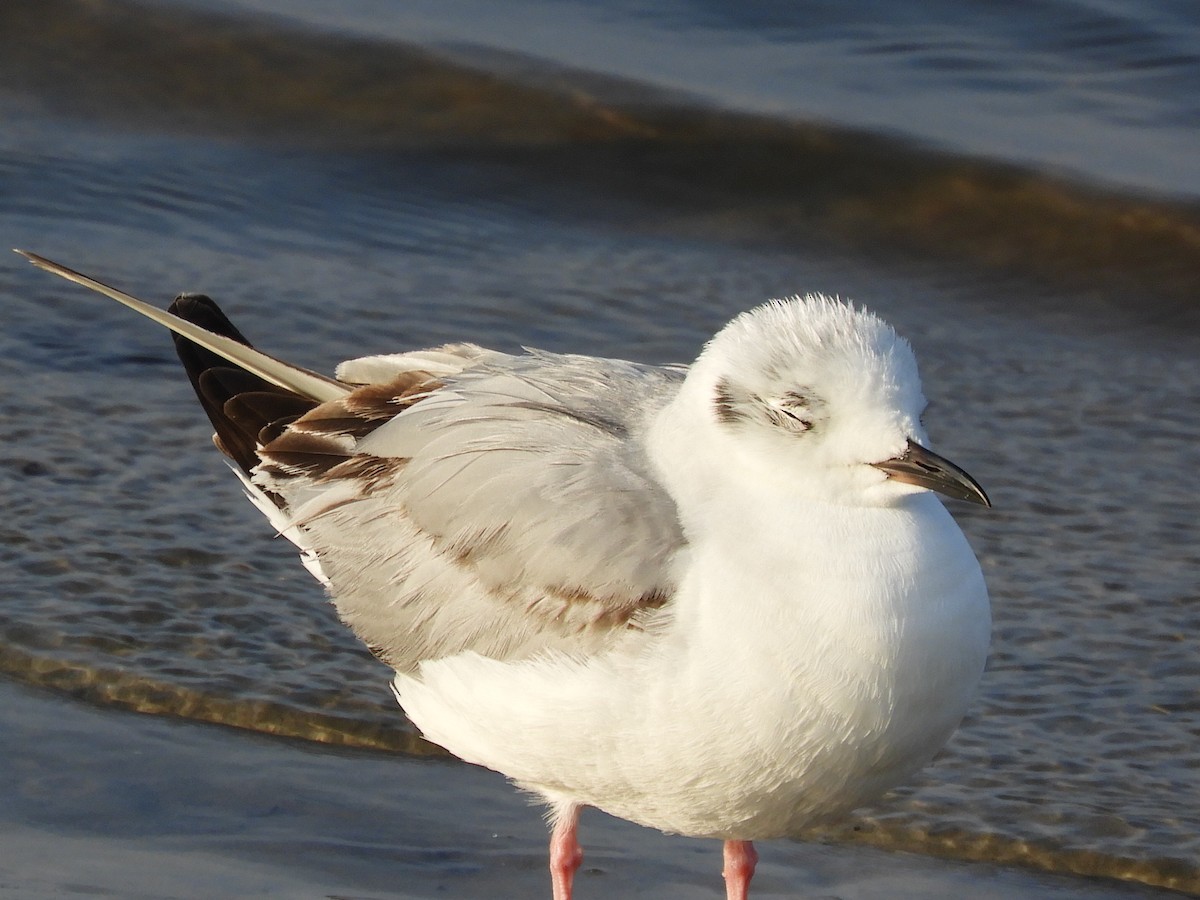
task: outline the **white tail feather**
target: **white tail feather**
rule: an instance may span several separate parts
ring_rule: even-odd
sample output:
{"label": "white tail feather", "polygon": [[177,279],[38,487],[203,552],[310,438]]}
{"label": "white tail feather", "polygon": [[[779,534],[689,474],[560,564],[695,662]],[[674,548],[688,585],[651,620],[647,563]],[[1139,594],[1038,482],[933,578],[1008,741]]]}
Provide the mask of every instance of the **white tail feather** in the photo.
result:
{"label": "white tail feather", "polygon": [[290,517],[286,510],[280,508],[237,465],[229,464],[230,468],[242,484],[246,496],[269,521],[276,530],[278,536],[284,537],[299,549],[302,563],[309,572],[328,589],[333,588],[322,568],[317,553],[301,529]]}

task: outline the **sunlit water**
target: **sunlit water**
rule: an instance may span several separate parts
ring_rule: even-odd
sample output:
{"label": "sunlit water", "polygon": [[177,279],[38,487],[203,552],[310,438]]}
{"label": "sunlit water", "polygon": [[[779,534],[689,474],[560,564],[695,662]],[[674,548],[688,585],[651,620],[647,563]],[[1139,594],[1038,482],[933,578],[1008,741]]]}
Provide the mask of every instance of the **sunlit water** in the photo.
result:
{"label": "sunlit water", "polygon": [[[369,103],[344,119],[312,99],[318,134],[291,120],[285,138],[256,130],[253,116],[286,108],[291,80],[262,81],[224,111],[202,96],[167,110],[138,108],[136,86],[94,88],[107,105],[84,109],[27,63],[25,86],[4,95],[7,127],[0,129],[0,218],[6,238],[162,304],[181,289],[215,296],[251,339],[271,352],[326,371],[344,357],[463,339],[511,350],[526,345],[662,362],[687,361],[727,318],[768,297],[817,290],[852,297],[889,318],[916,345],[932,407],[927,418],[937,448],[981,479],[997,508],[952,507],[980,556],[992,592],[996,623],[992,661],[969,719],[937,763],[889,803],[834,830],[835,836],[927,852],[1115,876],[1200,891],[1200,672],[1196,472],[1200,417],[1194,210],[1185,203],[1097,193],[1036,175],[823,130],[645,104],[583,102],[544,87],[564,75],[542,70],[542,86],[495,103],[539,103],[562,120],[530,142],[467,98],[459,123],[435,128],[419,109],[397,109],[410,126],[401,141]],[[34,271],[15,256],[1,267],[0,565],[7,592],[0,621],[0,670],[103,703],[333,742],[428,752],[393,704],[385,670],[341,627],[294,555],[245,501],[208,440],[208,428],[163,334],[114,305]],[[312,51],[340,78],[356,71],[354,54],[323,55],[318,34]],[[779,166],[789,158],[823,166],[821,177]],[[432,67],[463,98],[460,69]],[[727,43],[755,25],[746,18],[722,32]]]}

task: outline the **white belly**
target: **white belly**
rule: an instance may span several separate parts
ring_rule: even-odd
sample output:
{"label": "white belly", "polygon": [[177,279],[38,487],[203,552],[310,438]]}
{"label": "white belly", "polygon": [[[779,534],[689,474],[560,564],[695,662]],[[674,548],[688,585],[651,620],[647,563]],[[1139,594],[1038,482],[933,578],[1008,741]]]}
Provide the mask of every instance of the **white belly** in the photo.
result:
{"label": "white belly", "polygon": [[907,543],[884,551],[900,569],[872,578],[859,571],[819,572],[797,584],[794,564],[779,568],[696,562],[681,590],[671,627],[632,639],[616,653],[583,661],[554,657],[507,664],[469,654],[424,665],[419,678],[397,676],[396,685],[403,706],[425,735],[464,759],[498,770],[556,803],[587,804],[650,827],[696,836],[747,839],[781,836],[868,802],[925,764],[958,725],[983,668],[990,628],[986,592],[976,561],[948,516],[944,516],[961,543],[929,559]]}

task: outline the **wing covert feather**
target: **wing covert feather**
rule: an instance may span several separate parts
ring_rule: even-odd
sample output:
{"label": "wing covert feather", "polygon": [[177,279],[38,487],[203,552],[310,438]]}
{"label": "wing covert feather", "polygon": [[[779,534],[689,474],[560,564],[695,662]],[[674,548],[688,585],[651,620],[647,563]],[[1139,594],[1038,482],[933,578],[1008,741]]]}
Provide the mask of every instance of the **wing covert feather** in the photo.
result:
{"label": "wing covert feather", "polygon": [[[684,542],[673,501],[655,478],[643,446],[649,418],[675,394],[683,373],[614,360],[531,352],[518,358],[488,352],[455,375],[403,372],[396,386],[370,385],[301,417],[282,437],[263,448],[258,484],[283,497],[316,553],[342,617],[388,662],[403,671],[424,660],[471,650],[497,658],[512,658],[554,648],[576,653],[590,652],[666,603],[674,592],[672,561]],[[351,413],[376,425],[365,433],[344,423]],[[372,404],[355,398],[370,391]]]}

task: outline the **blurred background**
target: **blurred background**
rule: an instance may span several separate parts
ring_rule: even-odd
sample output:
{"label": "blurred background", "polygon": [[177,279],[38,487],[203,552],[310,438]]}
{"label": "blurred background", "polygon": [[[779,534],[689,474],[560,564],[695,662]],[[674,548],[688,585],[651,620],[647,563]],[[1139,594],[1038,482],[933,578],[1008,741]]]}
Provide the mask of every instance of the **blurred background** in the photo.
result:
{"label": "blurred background", "polygon": [[[973,713],[940,759],[888,802],[808,838],[1067,877],[1014,887],[1011,896],[1157,896],[1156,888],[1200,894],[1200,558],[1194,473],[1200,465],[1200,8],[1189,2],[890,3],[486,0],[8,0],[0,6],[0,231],[6,240],[163,305],[182,290],[209,293],[262,349],[320,371],[353,356],[467,339],[508,351],[526,346],[683,363],[731,316],[768,298],[821,290],[876,309],[913,342],[922,365],[934,445],[985,484],[997,509],[953,508],[983,562],[996,609],[993,657]],[[466,771],[421,742],[391,701],[386,671],[344,631],[291,551],[238,495],[164,335],[115,305],[35,270],[14,254],[0,265],[0,578],[0,668],[8,737],[7,828],[35,828],[40,840],[82,839],[125,822],[120,853],[145,851],[147,829],[184,836],[243,828],[245,808],[216,803],[199,827],[169,786],[268,750],[252,732],[287,736],[332,765],[393,763],[406,781],[384,819],[400,830],[423,783],[473,824],[495,802],[539,840],[537,817],[495,780],[470,794]],[[424,824],[432,849],[412,865],[464,895],[457,823]],[[166,769],[160,784],[133,786],[121,748],[143,739]],[[866,863],[850,855],[824,886],[845,896],[895,896],[896,883],[849,888]],[[200,759],[171,756],[172,734],[192,720],[240,729],[177,733],[211,746]],[[367,850],[345,835],[325,862],[350,879]],[[34,876],[0,853],[0,871],[33,897]],[[668,897],[649,868],[619,891]],[[937,866],[912,896],[955,895]],[[642,832],[615,828],[611,854],[637,853]],[[809,869],[786,853],[775,876],[782,887]],[[50,750],[38,735],[68,720],[78,724]],[[259,837],[258,851],[302,838]],[[302,787],[330,779],[302,768]]]}

